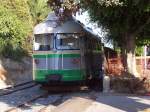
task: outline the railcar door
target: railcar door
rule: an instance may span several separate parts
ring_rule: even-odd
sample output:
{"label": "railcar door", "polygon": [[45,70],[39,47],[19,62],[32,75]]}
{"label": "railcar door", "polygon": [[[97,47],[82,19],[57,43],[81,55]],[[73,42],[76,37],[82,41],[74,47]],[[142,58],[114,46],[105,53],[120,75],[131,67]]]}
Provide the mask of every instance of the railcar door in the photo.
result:
{"label": "railcar door", "polygon": [[61,51],[62,55],[62,69],[63,79],[61,80],[66,81],[79,81],[83,79],[83,77],[81,75],[82,70],[81,69],[81,59],[79,39],[78,35],[74,34],[58,34],[56,38],[57,38],[56,44],[56,48]]}

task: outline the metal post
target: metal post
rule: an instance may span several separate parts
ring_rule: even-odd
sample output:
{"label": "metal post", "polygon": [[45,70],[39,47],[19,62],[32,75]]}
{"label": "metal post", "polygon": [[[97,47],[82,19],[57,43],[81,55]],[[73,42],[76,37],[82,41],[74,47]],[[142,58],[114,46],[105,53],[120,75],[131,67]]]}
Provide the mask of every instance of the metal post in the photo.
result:
{"label": "metal post", "polygon": [[103,91],[104,93],[108,93],[110,89],[110,80],[109,76],[106,76],[105,65],[105,57],[104,48],[104,44],[102,44],[102,66],[103,80]]}

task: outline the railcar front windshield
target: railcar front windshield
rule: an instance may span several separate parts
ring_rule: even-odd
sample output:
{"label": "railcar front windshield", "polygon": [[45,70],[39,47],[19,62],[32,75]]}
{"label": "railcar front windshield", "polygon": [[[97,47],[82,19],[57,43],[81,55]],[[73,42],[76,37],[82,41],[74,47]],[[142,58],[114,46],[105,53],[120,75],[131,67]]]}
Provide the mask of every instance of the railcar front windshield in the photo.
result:
{"label": "railcar front windshield", "polygon": [[34,45],[33,49],[37,51],[47,51],[52,49],[53,47],[53,38],[51,34],[37,34],[39,35],[35,35],[35,38]]}
{"label": "railcar front windshield", "polygon": [[80,49],[79,42],[79,35],[75,34],[57,34],[56,39],[56,48],[62,50],[79,50]]}

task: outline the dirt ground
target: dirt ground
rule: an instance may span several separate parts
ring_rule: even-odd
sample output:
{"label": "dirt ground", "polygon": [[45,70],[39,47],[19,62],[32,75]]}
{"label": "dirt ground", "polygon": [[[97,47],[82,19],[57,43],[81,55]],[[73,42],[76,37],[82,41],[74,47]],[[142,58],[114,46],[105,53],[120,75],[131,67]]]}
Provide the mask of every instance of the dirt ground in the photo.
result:
{"label": "dirt ground", "polygon": [[[150,106],[150,97],[148,96],[142,96],[119,94],[110,94],[95,92],[92,92],[88,93],[79,93],[67,94],[61,98],[64,99],[60,104],[56,105],[49,104],[49,106],[43,111],[41,112],[149,112]],[[91,99],[91,96],[94,96],[95,98],[96,99]]]}
{"label": "dirt ground", "polygon": [[142,96],[137,96],[119,95],[111,95],[113,94],[106,95],[98,94],[97,92],[97,96],[96,100],[92,100],[87,98],[81,97],[74,97],[57,106],[52,112],[143,112],[144,110],[149,112],[148,110],[150,107],[150,97]]}

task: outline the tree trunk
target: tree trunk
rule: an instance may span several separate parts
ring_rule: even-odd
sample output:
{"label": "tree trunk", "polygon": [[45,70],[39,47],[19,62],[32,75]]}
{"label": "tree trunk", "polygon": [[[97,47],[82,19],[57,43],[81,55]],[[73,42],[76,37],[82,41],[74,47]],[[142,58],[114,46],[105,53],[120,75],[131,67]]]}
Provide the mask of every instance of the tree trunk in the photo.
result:
{"label": "tree trunk", "polygon": [[126,57],[127,59],[126,52],[126,46],[125,48],[126,44],[124,43],[122,43],[121,46],[121,53],[122,61],[124,69],[124,71],[127,71],[127,64]]}
{"label": "tree trunk", "polygon": [[124,47],[124,51],[125,55],[124,53],[125,57],[124,55],[123,59],[124,57],[126,62],[124,63],[126,67],[125,66],[126,72],[127,72],[132,75],[136,77],[139,77],[139,75],[136,69],[136,60],[135,56],[136,58],[135,53],[135,48],[136,46],[135,41],[135,37],[131,35],[126,35],[125,39],[126,41],[125,40],[126,45]]}

